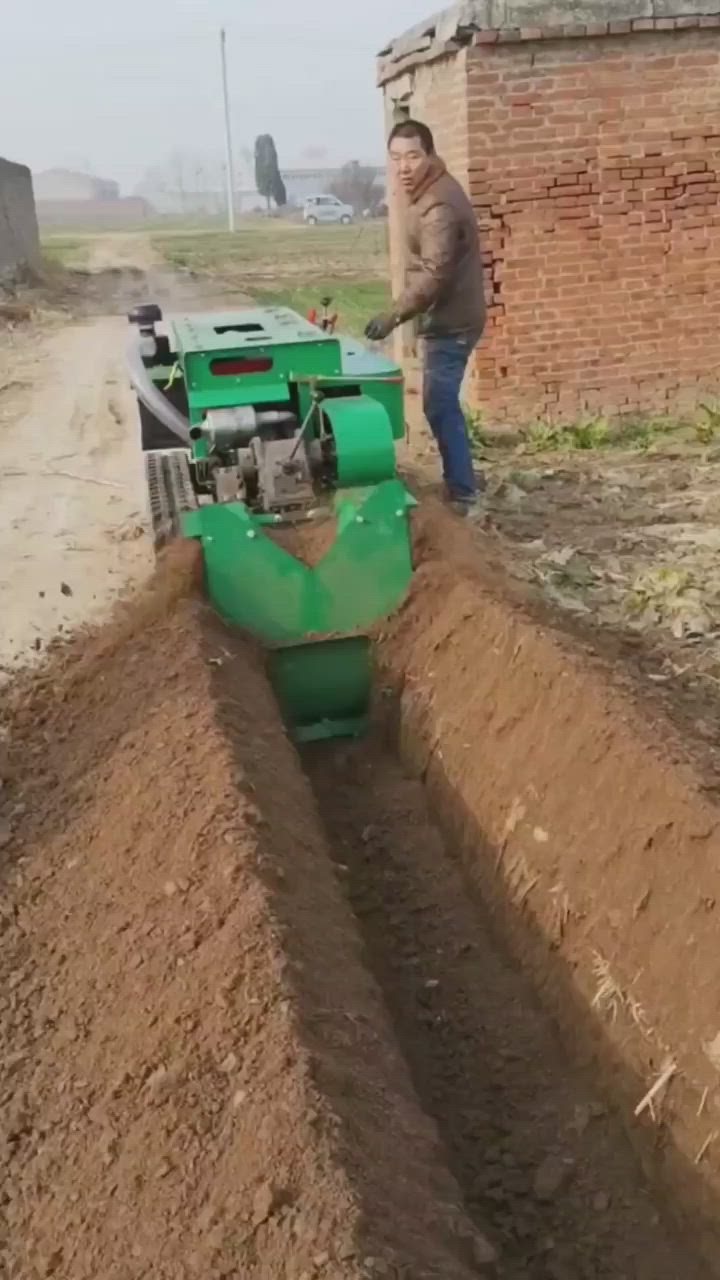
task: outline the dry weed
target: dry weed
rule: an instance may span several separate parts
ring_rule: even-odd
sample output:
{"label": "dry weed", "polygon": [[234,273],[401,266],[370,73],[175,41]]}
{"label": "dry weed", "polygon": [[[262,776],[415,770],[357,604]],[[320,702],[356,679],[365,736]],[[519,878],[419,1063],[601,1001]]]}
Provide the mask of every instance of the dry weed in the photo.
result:
{"label": "dry weed", "polygon": [[591,1006],[599,1011],[600,1015],[607,1015],[613,1024],[620,1013],[625,1013],[645,1037],[649,1037],[651,1033],[645,1011],[639,1001],[635,998],[630,990],[625,990],[616,980],[611,971],[609,962],[596,950],[593,954],[592,969],[597,985]]}

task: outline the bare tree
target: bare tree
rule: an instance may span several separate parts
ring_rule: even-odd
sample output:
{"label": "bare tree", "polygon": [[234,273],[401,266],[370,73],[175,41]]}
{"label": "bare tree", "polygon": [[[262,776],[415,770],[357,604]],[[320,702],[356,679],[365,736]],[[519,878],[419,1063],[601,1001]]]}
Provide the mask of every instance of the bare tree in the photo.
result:
{"label": "bare tree", "polygon": [[158,208],[177,213],[194,212],[220,213],[224,207],[224,172],[222,160],[219,154],[176,149],[163,161],[147,169],[142,178],[135,188],[135,194],[144,197]]}
{"label": "bare tree", "polygon": [[339,176],[331,185],[331,192],[345,203],[351,205],[358,214],[368,210],[373,210],[382,202],[384,194],[382,186],[377,182],[376,171],[369,167],[360,165],[358,161],[351,161],[344,165]]}

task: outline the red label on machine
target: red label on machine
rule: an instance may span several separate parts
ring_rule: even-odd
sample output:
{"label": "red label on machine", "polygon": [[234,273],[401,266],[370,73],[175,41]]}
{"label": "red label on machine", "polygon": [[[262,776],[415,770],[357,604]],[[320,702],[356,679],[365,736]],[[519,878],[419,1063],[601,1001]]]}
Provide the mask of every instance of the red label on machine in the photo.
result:
{"label": "red label on machine", "polygon": [[210,371],[213,376],[238,376],[270,372],[273,367],[273,360],[269,357],[256,357],[247,359],[234,357],[214,359],[210,364]]}

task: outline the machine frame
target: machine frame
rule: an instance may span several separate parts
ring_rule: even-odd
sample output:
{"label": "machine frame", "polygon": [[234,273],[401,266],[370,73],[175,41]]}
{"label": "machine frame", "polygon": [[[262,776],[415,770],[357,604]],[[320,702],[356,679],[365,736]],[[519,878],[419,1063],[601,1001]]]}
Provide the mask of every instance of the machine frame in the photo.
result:
{"label": "machine frame", "polygon": [[[267,647],[277,695],[297,740],[363,732],[371,691],[368,628],[398,605],[413,574],[408,513],[416,503],[397,473],[395,445],[404,436],[403,375],[390,360],[280,307],[177,316],[164,323],[158,306],[137,307],[128,317],[138,332],[129,364],[140,403],[141,433],[157,544],[181,533],[201,542],[209,598],[225,620],[252,633]],[[322,519],[335,520],[335,541],[317,565],[306,565],[272,539],[272,526],[300,524]]]}

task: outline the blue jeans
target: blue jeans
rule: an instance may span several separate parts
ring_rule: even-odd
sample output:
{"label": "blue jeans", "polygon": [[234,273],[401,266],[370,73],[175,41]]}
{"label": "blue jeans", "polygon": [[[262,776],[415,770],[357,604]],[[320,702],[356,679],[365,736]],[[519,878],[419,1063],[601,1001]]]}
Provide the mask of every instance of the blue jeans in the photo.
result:
{"label": "blue jeans", "polygon": [[424,338],[424,370],[423,391],[424,411],[440,451],[444,477],[449,497],[457,501],[473,502],[477,494],[477,486],[473,468],[471,449],[464,415],[460,403],[460,393],[463,379],[469,359],[480,337],[473,332],[453,335]]}

